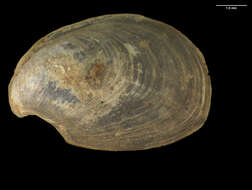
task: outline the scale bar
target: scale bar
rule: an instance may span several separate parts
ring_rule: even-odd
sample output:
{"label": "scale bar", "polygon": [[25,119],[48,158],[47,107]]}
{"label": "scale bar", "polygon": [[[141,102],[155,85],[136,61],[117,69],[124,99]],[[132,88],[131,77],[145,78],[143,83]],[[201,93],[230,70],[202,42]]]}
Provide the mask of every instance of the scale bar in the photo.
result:
{"label": "scale bar", "polygon": [[239,4],[241,5],[215,5],[218,6],[224,6],[227,7],[225,6],[236,7],[245,7],[249,5],[243,4],[244,5]]}

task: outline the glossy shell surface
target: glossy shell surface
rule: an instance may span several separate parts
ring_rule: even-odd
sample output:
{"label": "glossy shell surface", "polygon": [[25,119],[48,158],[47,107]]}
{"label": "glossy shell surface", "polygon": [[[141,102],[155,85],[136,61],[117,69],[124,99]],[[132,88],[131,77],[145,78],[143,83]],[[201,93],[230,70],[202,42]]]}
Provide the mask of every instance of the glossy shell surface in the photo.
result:
{"label": "glossy shell surface", "polygon": [[68,143],[81,147],[94,149],[120,151],[127,150],[140,150],[163,146],[184,138],[200,128],[206,120],[210,109],[211,85],[206,64],[203,56],[197,47],[179,31],[169,25],[140,15],[128,14],[115,14],[96,17],[63,27],[47,35],[34,44],[31,48],[20,60],[9,85],[9,100],[12,111],[19,117],[30,115],[36,115],[53,125]]}

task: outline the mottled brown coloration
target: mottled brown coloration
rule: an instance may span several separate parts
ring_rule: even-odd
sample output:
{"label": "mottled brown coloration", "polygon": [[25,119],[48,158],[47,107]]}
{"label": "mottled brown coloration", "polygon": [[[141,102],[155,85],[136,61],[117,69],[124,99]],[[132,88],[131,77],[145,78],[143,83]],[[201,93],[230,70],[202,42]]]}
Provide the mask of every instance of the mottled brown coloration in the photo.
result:
{"label": "mottled brown coloration", "polygon": [[203,125],[209,113],[211,96],[211,83],[204,57],[195,45],[181,33],[167,24],[138,15],[130,14],[115,14],[96,17],[63,27],[47,35],[33,45],[29,51],[21,58],[9,85],[9,100],[12,111],[19,117],[23,117],[27,115],[36,115],[44,119],[55,127],[68,143],[81,147],[104,150],[122,151],[127,150],[143,150],[170,144],[191,134]]}
{"label": "mottled brown coloration", "polygon": [[101,64],[98,64],[94,65],[90,71],[89,75],[85,77],[85,79],[95,83],[95,85],[99,85],[101,83],[101,79],[100,78],[101,74],[104,69],[104,66]]}

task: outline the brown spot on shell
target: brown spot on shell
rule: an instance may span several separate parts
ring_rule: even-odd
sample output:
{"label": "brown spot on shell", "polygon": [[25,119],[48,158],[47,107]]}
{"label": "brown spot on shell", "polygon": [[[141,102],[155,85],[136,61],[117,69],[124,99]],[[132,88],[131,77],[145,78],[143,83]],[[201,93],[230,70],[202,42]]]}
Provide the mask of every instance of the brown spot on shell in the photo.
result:
{"label": "brown spot on shell", "polygon": [[145,48],[149,48],[149,41],[145,40],[143,40],[139,42],[139,46]]}
{"label": "brown spot on shell", "polygon": [[88,82],[89,83],[93,85],[100,85],[101,83],[101,79],[102,73],[104,70],[104,65],[100,64],[95,64],[90,70],[88,75],[85,78]]}

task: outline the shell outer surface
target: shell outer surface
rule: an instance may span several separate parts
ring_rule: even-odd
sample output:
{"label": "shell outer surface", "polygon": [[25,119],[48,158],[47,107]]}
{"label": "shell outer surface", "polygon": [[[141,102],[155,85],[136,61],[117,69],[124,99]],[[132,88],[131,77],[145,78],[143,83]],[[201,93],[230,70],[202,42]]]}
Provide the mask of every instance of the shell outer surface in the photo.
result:
{"label": "shell outer surface", "polygon": [[210,109],[211,91],[210,79],[203,55],[193,43],[179,31],[169,25],[140,15],[130,14],[115,14],[101,16],[89,19],[70,25],[61,28],[48,34],[33,45],[30,49],[20,60],[9,85],[9,102],[13,113],[20,117],[31,115],[36,115],[53,125],[68,143],[81,147],[94,149],[118,151],[133,150],[140,150],[163,146],[179,140],[191,134],[202,126],[206,120]]}

